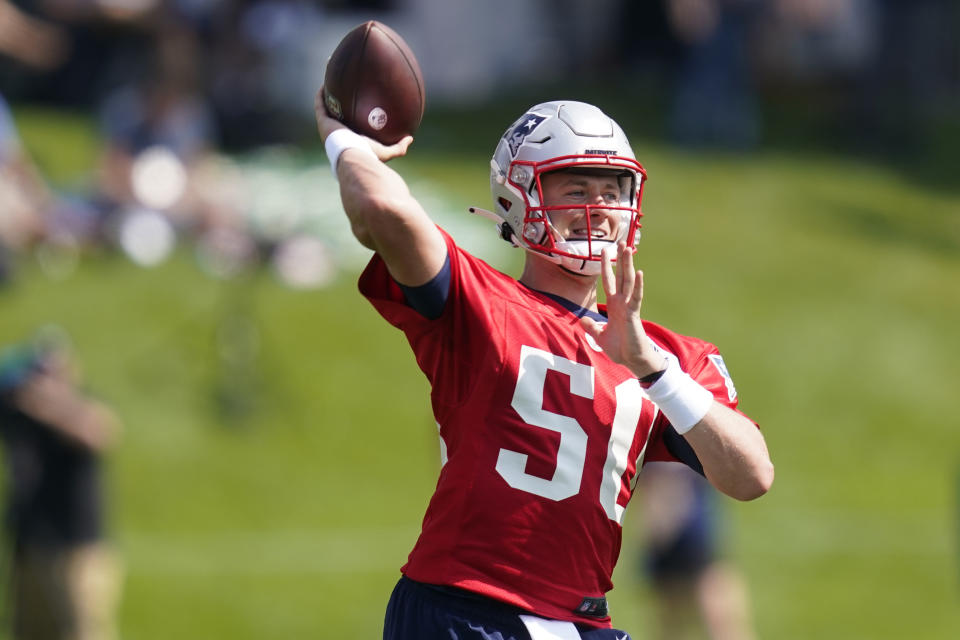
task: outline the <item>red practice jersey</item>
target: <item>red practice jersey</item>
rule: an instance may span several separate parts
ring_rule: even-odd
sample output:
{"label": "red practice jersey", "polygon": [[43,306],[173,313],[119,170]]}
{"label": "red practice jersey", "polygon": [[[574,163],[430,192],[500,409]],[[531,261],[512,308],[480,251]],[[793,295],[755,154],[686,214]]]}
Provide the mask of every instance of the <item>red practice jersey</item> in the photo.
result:
{"label": "red practice jersey", "polygon": [[[446,233],[452,280],[443,314],[431,321],[409,307],[379,256],[374,257],[360,278],[360,289],[382,316],[405,333],[419,365],[430,381],[432,406],[442,441],[444,463],[416,544],[402,570],[412,580],[470,590],[546,617],[600,627],[611,626],[605,608],[596,605],[612,587],[611,576],[620,551],[623,513],[643,461],[676,460],[663,438],[668,423],[628,369],[611,361],[581,327],[578,316],[548,296],[527,287],[459,248]],[[650,338],[724,405],[736,407],[736,393],[715,347],[698,339],[681,336],[655,324],[644,322]]]}

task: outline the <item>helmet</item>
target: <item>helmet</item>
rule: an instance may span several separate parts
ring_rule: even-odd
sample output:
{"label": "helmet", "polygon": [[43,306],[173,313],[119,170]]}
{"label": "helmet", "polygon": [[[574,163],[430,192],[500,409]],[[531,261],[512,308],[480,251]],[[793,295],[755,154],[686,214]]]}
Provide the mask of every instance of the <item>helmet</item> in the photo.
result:
{"label": "helmet", "polygon": [[[616,122],[594,106],[577,101],[552,101],[533,106],[504,133],[491,160],[491,186],[495,217],[503,219],[499,226],[502,238],[578,273],[594,276],[600,272],[601,252],[608,246],[623,241],[633,246],[639,239],[641,193],[646,174],[641,164],[637,161],[625,135]],[[611,171],[617,174],[620,190],[619,204],[546,206],[543,202],[541,176],[553,171],[570,170]],[[594,208],[617,211],[620,218],[617,237],[611,241],[590,238],[567,240],[553,226],[550,216],[552,210],[568,210],[583,207],[589,224],[590,210]]]}

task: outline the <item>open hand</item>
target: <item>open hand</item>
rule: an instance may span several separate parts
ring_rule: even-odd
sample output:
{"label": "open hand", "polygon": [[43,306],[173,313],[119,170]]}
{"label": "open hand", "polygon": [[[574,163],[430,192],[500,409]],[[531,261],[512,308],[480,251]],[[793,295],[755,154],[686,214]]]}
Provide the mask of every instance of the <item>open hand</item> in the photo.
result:
{"label": "open hand", "polygon": [[635,269],[633,265],[634,248],[621,241],[617,246],[618,257],[616,273],[611,258],[612,248],[603,251],[601,262],[601,281],[606,297],[608,323],[601,324],[588,317],[581,318],[581,324],[613,361],[626,366],[639,378],[664,368],[664,356],[657,351],[645,332],[640,315],[643,296],[643,272]]}

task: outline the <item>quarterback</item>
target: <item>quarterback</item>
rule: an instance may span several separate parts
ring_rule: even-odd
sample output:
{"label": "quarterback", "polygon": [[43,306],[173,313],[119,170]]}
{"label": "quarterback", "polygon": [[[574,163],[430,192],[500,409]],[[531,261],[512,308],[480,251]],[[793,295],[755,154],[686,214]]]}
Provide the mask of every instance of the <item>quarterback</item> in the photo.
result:
{"label": "quarterback", "polygon": [[[619,552],[624,511],[645,461],[671,461],[691,466],[725,494],[744,501],[759,497],[769,489],[775,473],[758,425],[737,410],[736,390],[716,346],[642,319],[643,273],[632,266],[646,175],[620,127],[597,107],[576,101],[553,101],[530,107],[501,137],[491,162],[492,211],[473,210],[497,221],[501,237],[527,253],[520,279],[503,274],[465,250],[427,215],[401,177],[384,163],[407,152],[412,137],[389,147],[350,131],[328,115],[318,99],[317,124],[340,188],[342,204],[357,240],[375,253],[358,281],[360,290],[384,319],[402,331],[431,387],[431,402],[442,440],[443,465],[417,541],[388,604],[383,637],[388,640],[469,639],[623,639],[629,636],[613,628],[605,597]],[[602,284],[607,304],[598,304],[598,282]]]}

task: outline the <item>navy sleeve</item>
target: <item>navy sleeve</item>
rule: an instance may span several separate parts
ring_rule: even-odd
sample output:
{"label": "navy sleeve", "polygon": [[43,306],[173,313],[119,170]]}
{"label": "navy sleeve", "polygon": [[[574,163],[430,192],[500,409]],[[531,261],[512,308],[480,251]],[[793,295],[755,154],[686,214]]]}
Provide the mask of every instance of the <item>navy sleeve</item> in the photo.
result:
{"label": "navy sleeve", "polygon": [[668,425],[663,433],[663,441],[668,451],[676,458],[690,468],[702,476],[704,475],[702,464],[689,444],[672,426]]}
{"label": "navy sleeve", "polygon": [[442,316],[449,294],[451,279],[451,268],[449,252],[442,267],[438,274],[428,282],[420,286],[412,287],[398,283],[403,292],[407,305],[428,319],[432,320]]}

